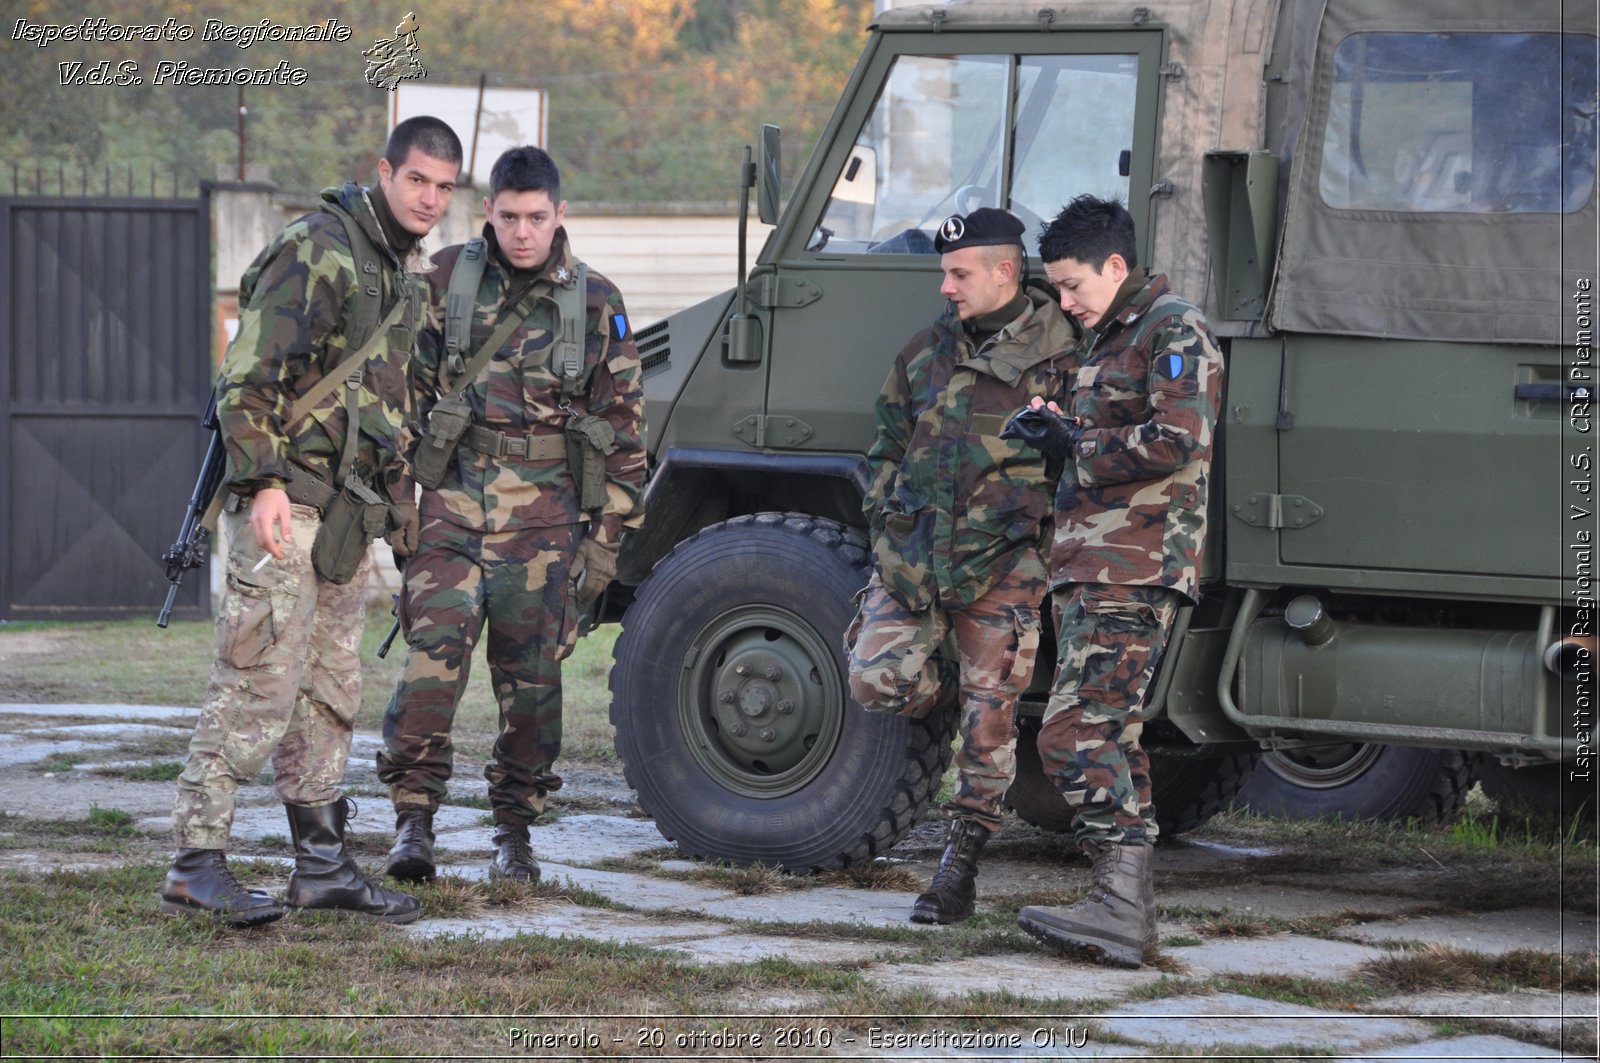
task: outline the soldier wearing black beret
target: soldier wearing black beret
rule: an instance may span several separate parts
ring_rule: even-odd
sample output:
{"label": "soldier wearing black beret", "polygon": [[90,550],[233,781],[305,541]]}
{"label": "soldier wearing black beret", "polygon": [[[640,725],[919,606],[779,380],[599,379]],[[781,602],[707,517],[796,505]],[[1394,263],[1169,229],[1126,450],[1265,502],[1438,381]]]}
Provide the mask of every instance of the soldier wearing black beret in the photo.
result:
{"label": "soldier wearing black beret", "polygon": [[[956,758],[960,784],[944,810],[951,820],[947,846],[928,891],[917,898],[909,918],[921,923],[953,923],[971,916],[980,850],[1001,823],[1001,800],[1015,775],[1015,701],[1032,677],[1046,576],[1041,539],[1050,513],[1053,484],[1037,448],[996,438],[1007,413],[1031,401],[1064,398],[1078,340],[1071,323],[1046,294],[1023,287],[1025,225],[1008,211],[986,208],[944,219],[935,234],[948,306],[937,322],[914,336],[897,358],[876,405],[877,437],[867,456],[872,480],[863,505],[872,533],[874,570],[859,613],[848,634],[850,692],[865,709],[919,717],[933,713],[958,712],[962,744]],[[947,633],[954,637],[954,659],[939,656]]]}

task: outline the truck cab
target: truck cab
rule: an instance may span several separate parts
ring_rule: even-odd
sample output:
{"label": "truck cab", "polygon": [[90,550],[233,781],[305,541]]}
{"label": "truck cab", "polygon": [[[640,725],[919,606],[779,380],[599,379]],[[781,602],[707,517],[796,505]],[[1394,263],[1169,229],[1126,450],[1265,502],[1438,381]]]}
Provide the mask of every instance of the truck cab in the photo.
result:
{"label": "truck cab", "polygon": [[[1550,0],[1243,0],[1227,5],[1161,0],[1136,5],[1089,0],[1055,6],[978,3],[896,9],[880,15],[830,121],[780,213],[776,137],[746,171],[775,229],[735,289],[642,330],[651,470],[645,527],[624,545],[612,714],[627,775],[665,835],[696,855],[810,871],[873,857],[895,842],[938,790],[955,721],[868,715],[845,692],[841,637],[870,562],[861,505],[874,401],[898,349],[943,309],[932,233],[944,217],[989,205],[1013,211],[1031,233],[1080,192],[1123,199],[1136,220],[1140,261],[1205,310],[1225,349],[1226,390],[1216,447],[1202,603],[1182,614],[1148,705],[1155,800],[1167,835],[1196,825],[1235,798],[1258,760],[1258,805],[1397,815],[1448,813],[1485,757],[1588,779],[1593,647],[1590,557],[1593,528],[1588,295],[1595,281],[1596,26],[1594,13]],[[1051,670],[1047,661],[1019,719],[1019,775],[1007,801],[1030,821],[1064,829],[1071,815],[1039,770],[1031,739]]]}

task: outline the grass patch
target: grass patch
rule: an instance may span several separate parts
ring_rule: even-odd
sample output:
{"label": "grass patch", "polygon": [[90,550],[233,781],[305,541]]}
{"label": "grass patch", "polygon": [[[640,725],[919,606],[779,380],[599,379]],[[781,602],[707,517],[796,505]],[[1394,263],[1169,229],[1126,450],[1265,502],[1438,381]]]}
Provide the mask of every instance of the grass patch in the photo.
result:
{"label": "grass patch", "polygon": [[817,876],[815,881],[832,886],[873,890],[907,892],[923,890],[923,878],[902,865],[879,859],[854,864],[844,869],[829,871]]}
{"label": "grass patch", "polygon": [[95,773],[102,775],[121,778],[132,781],[169,782],[176,780],[181,774],[184,768],[184,763],[176,761],[158,761],[148,764],[125,768],[109,769]]}
{"label": "grass patch", "polygon": [[123,833],[130,829],[134,821],[132,814],[120,809],[108,809],[92,803],[87,817],[91,828],[102,832]]}
{"label": "grass patch", "polygon": [[[160,915],[154,901],[165,868],[153,865],[96,872],[0,873],[0,947],[10,959],[0,979],[0,1012],[41,1016],[5,1020],[6,1052],[18,1055],[301,1055],[315,1057],[503,1054],[507,1026],[526,1024],[526,1016],[676,1014],[705,1017],[691,1025],[771,1037],[772,1021],[746,1017],[749,1001],[805,998],[807,1011],[860,1017],[823,1020],[834,1037],[864,1036],[866,1027],[991,1029],[993,1002],[1003,1000],[1007,1011],[1048,1015],[1052,1007],[999,993],[956,1002],[881,990],[849,966],[771,959],[751,964],[700,965],[643,947],[529,935],[505,940],[417,939],[394,927],[292,916],[249,932],[231,932],[207,920]],[[531,890],[446,879],[417,890],[431,916],[562,902],[590,907],[592,896],[548,883]],[[589,1018],[583,1024],[621,1055],[656,1055],[634,1038],[645,1021]],[[84,1013],[118,1015],[116,1021],[66,1019]],[[253,862],[234,861],[237,873],[253,878]],[[560,1030],[563,1020],[540,1020],[541,1030]],[[106,926],[115,926],[115,948],[107,948]],[[271,879],[281,881],[282,868],[266,864]],[[897,1017],[933,1013],[938,1020]]]}
{"label": "grass patch", "polygon": [[1335,981],[1277,974],[1243,975],[1222,975],[1211,980],[1210,985],[1218,990],[1330,1011],[1352,1010],[1362,1002],[1377,995],[1372,986],[1358,982]]}
{"label": "grass patch", "polygon": [[1593,995],[1598,988],[1594,955],[1566,959],[1556,954],[1530,949],[1517,949],[1493,956],[1444,945],[1432,944],[1365,961],[1358,969],[1360,979],[1385,992],[1414,992],[1440,990],[1504,992],[1516,989],[1536,989]]}
{"label": "grass patch", "polygon": [[37,773],[54,774],[73,770],[78,764],[86,762],[87,758],[84,754],[72,753],[54,752],[30,767],[30,770]]}
{"label": "grass patch", "polygon": [[1229,911],[1212,914],[1191,922],[1191,926],[1198,933],[1207,937],[1236,938],[1258,938],[1286,932],[1289,926],[1281,920],[1248,912]]}
{"label": "grass patch", "polygon": [[[159,629],[147,618],[90,623],[32,623],[0,626],[0,702],[76,704],[201,705],[214,651],[214,630],[212,621],[173,621],[166,630]],[[580,641],[563,668],[563,755],[569,758],[615,763],[614,732],[609,723],[608,676],[619,625],[604,625]],[[375,734],[404,665],[405,646],[398,643],[382,661],[375,652],[392,623],[387,604],[368,609],[361,645],[363,693],[357,728]],[[498,707],[491,688],[483,638],[475,653],[470,679],[454,720],[461,751],[486,757],[498,726]],[[164,735],[129,743],[137,755],[182,754],[189,740],[183,735],[176,749],[157,748]],[[67,770],[83,758],[40,770]]]}

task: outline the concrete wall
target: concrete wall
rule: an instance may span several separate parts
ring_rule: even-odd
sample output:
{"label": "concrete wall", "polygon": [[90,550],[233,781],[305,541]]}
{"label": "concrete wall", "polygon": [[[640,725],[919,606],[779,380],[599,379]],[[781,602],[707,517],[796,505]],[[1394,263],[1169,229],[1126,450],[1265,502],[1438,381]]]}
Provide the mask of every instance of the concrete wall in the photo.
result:
{"label": "concrete wall", "polygon": [[[612,280],[622,291],[634,328],[641,328],[677,311],[735,286],[737,274],[737,217],[733,214],[659,214],[587,213],[579,206],[569,205],[565,224],[578,256]],[[752,265],[771,228],[756,221],[752,215],[749,234],[748,260]]]}
{"label": "concrete wall", "polygon": [[[565,224],[578,255],[620,287],[635,327],[642,327],[734,286],[737,274],[737,217],[733,211],[690,207],[656,212],[626,208],[586,208],[581,204],[569,204]],[[231,334],[228,323],[236,317],[238,280],[259,251],[287,222],[317,207],[315,199],[282,195],[267,184],[238,184],[213,187],[214,281],[218,307],[216,356],[219,360]],[[448,212],[426,244],[435,249],[462,242],[480,231],[484,221],[481,192],[462,188],[453,199]],[[771,229],[751,218],[748,257],[752,264]]]}

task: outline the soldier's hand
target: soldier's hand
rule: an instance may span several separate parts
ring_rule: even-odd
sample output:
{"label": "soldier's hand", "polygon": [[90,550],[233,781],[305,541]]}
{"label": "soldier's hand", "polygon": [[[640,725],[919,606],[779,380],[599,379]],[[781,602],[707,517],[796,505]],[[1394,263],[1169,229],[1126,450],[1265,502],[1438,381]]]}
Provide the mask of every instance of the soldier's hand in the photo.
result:
{"label": "soldier's hand", "polygon": [[1072,453],[1079,430],[1074,421],[1062,415],[1052,402],[1047,406],[1041,403],[1021,409],[1011,417],[1000,433],[1000,438],[1021,440],[1040,452],[1046,458],[1062,461]]}
{"label": "soldier's hand", "polygon": [[408,558],[414,555],[419,547],[420,537],[420,519],[417,504],[411,501],[393,503],[395,514],[400,523],[388,531],[385,537],[396,557],[401,558]]}
{"label": "soldier's hand", "polygon": [[587,535],[580,544],[574,568],[576,588],[575,594],[578,604],[585,608],[600,596],[615,577],[620,544],[604,544]]}
{"label": "soldier's hand", "polygon": [[263,488],[253,496],[249,513],[249,521],[258,545],[271,554],[274,559],[281,561],[285,556],[280,542],[292,542],[292,520],[289,499],[285,491],[279,488]]}

